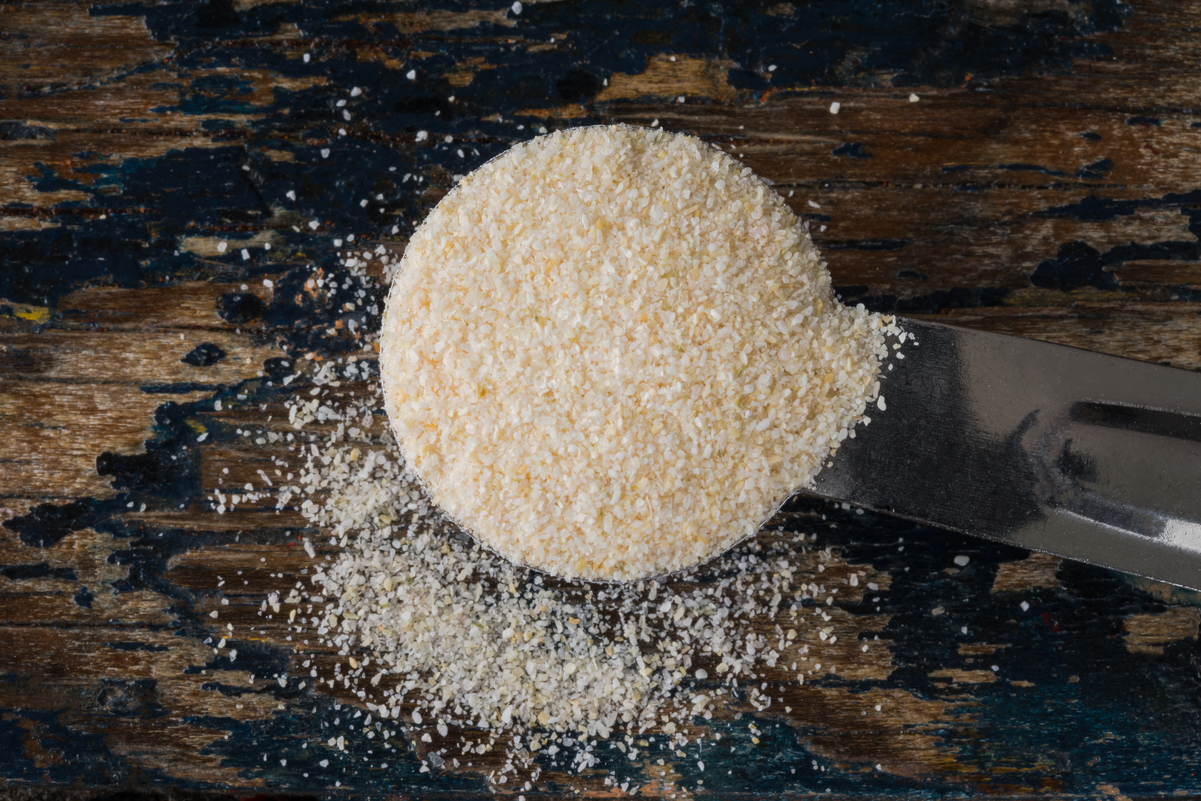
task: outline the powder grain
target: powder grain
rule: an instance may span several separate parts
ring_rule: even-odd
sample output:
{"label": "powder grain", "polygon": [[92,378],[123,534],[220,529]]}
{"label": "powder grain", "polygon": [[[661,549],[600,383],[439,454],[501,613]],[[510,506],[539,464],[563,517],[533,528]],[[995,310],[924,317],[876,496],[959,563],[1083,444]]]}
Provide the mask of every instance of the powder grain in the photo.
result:
{"label": "powder grain", "polygon": [[462,180],[413,234],[390,292],[381,339],[381,368],[387,413],[408,465],[447,514],[488,546],[512,561],[567,577],[626,580],[671,572],[707,560],[754,532],[795,489],[809,483],[879,394],[878,372],[892,321],[836,302],[823,261],[797,218],[776,194],[738,162],[693,137],[625,126],[580,128],[544,136],[515,147]]}

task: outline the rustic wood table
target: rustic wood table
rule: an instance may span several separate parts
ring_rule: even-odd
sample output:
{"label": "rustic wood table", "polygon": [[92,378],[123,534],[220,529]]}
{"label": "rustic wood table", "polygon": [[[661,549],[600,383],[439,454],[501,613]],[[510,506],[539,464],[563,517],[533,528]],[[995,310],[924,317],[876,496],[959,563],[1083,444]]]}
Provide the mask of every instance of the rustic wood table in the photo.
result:
{"label": "rustic wood table", "polygon": [[[306,560],[295,538],[304,520],[263,500],[218,516],[210,498],[219,481],[242,485],[284,452],[257,432],[280,429],[288,361],[357,350],[356,330],[379,320],[299,287],[312,268],[336,274],[343,239],[400,250],[414,227],[461,174],[536,132],[595,122],[655,125],[704,137],[767,177],[811,225],[843,299],[881,310],[1201,370],[1201,4],[1194,0],[991,0],[813,3],[608,3],[565,0],[333,3],[316,0],[171,0],[0,2],[0,776],[14,797],[34,786],[86,792],[147,785],[174,792],[481,797],[519,788],[488,785],[486,765],[419,773],[420,739],[388,769],[349,760],[323,772],[319,722],[347,698],[259,679],[304,658],[282,628],[256,616],[266,593],[291,586]],[[735,747],[711,749],[703,777],[694,758],[613,762],[643,795],[894,797],[965,795],[1118,798],[1201,794],[1201,596],[1128,576],[868,514],[794,502],[782,523],[820,527],[821,543],[873,574],[881,592],[838,611],[848,644],[840,674],[784,688],[786,702],[759,713],[732,701],[711,723]],[[600,776],[547,769],[525,797],[616,794]],[[261,628],[233,664],[213,656],[210,611]],[[857,661],[856,637],[877,637],[887,647]],[[240,571],[245,585],[219,589],[217,576]]]}

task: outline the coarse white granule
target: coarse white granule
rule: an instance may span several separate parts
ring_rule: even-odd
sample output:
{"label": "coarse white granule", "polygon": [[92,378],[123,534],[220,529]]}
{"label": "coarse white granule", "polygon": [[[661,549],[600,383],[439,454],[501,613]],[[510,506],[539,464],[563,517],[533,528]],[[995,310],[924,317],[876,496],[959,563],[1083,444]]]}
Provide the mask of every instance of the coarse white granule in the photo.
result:
{"label": "coarse white granule", "polygon": [[[365,428],[382,401],[377,388],[349,403],[303,395],[293,403],[297,432],[316,422],[326,433],[298,450],[306,462],[279,505],[298,504],[306,520],[342,549],[332,560],[315,553],[314,596],[268,596],[264,609],[279,614],[278,602],[298,604],[294,632],[310,632],[349,662],[349,671],[316,677],[317,683],[365,689],[364,704],[377,719],[421,726],[440,721],[454,726],[521,733],[532,752],[557,733],[606,738],[615,730],[635,731],[661,724],[664,713],[680,726],[711,715],[733,687],[741,686],[753,708],[766,709],[771,699],[751,682],[825,644],[829,612],[806,624],[807,607],[833,598],[832,574],[846,570],[831,551],[812,549],[807,533],[786,534],[771,554],[752,541],[673,583],[637,582],[615,585],[556,583],[499,558],[455,530],[433,507],[405,465],[394,457],[395,442],[387,431],[375,435]],[[344,372],[328,362],[309,378],[322,387],[356,375],[353,364]],[[694,667],[699,661],[714,667],[716,675]]]}
{"label": "coarse white granule", "polygon": [[693,137],[625,126],[565,130],[521,144],[462,179],[414,233],[393,283],[381,336],[381,370],[388,416],[409,466],[449,516],[509,560],[567,577],[627,580],[668,573],[709,559],[755,531],[794,490],[810,483],[827,457],[848,437],[880,390],[877,375],[892,320],[835,302],[823,260],[784,201],[737,161]]}
{"label": "coarse white granule", "polygon": [[[298,654],[295,669],[316,692],[351,692],[351,706],[324,723],[346,731],[327,743],[336,759],[348,759],[346,739],[355,737],[386,758],[436,731],[445,741],[424,757],[423,771],[468,769],[487,750],[499,750],[503,764],[486,776],[493,785],[528,777],[526,791],[546,769],[601,770],[594,748],[619,749],[629,761],[678,754],[683,747],[703,752],[712,733],[704,721],[737,709],[767,710],[786,684],[803,684],[834,674],[855,644],[847,615],[832,601],[861,602],[860,577],[876,592],[875,575],[850,567],[829,549],[816,549],[811,532],[768,532],[669,582],[646,581],[604,585],[555,580],[503,560],[459,532],[438,513],[402,459],[381,411],[384,402],[375,367],[376,330],[363,327],[363,353],[321,360],[311,353],[294,363],[287,417],[287,484],[274,489],[278,508],[298,510],[318,537],[300,540],[311,559],[311,584],[267,595],[259,614],[287,621],[288,639],[313,641],[337,656],[332,671]],[[317,268],[306,285],[320,291],[352,292],[374,310],[366,253],[343,252],[340,264],[354,279],[339,279]],[[385,276],[396,267],[391,254],[381,247],[375,251]],[[232,624],[228,625],[227,658],[237,657]],[[653,730],[649,746],[635,737]]]}

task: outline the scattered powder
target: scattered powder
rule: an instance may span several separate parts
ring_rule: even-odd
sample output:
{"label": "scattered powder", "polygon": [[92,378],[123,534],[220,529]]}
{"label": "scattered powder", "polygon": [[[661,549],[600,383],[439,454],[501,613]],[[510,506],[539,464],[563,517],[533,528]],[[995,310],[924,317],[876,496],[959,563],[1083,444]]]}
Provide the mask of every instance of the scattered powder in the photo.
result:
{"label": "scattered powder", "polygon": [[[532,727],[606,738],[614,729],[652,726],[669,707],[684,725],[694,715],[707,717],[723,683],[753,679],[758,665],[775,665],[785,651],[791,661],[807,646],[783,633],[800,625],[797,617],[802,601],[826,592],[826,580],[808,586],[801,562],[834,566],[832,554],[807,548],[804,534],[783,535],[776,545],[784,552],[763,557],[752,542],[683,579],[701,584],[683,591],[655,582],[603,585],[556,581],[498,558],[461,533],[438,514],[401,462],[393,459],[390,436],[349,438],[335,432],[301,472],[303,495],[327,494],[326,502],[301,505],[306,518],[345,550],[332,561],[320,563],[312,580],[327,603],[323,611],[299,620],[344,655],[366,650],[344,675],[378,688],[366,706],[379,718],[423,719],[493,730]],[[697,659],[714,666],[717,687],[698,691],[696,681],[710,675],[694,669]],[[819,631],[803,625],[805,644],[826,639]],[[763,705],[753,687],[750,697]]]}
{"label": "scattered powder", "polygon": [[[289,407],[297,481],[281,490],[278,506],[298,509],[328,543],[304,540],[305,551],[316,561],[311,587],[299,582],[286,597],[274,593],[264,601],[260,614],[286,615],[290,634],[315,640],[339,655],[333,674],[309,673],[315,689],[350,689],[368,717],[351,725],[385,752],[407,747],[394,737],[424,741],[436,729],[442,748],[425,754],[426,768],[440,769],[496,746],[504,755],[502,767],[489,780],[499,783],[520,771],[527,772],[540,751],[575,772],[597,766],[596,741],[608,739],[634,762],[655,751],[633,738],[654,729],[659,752],[668,753],[714,736],[702,723],[727,705],[768,710],[781,683],[802,683],[838,672],[820,650],[834,645],[845,614],[831,604],[838,597],[856,603],[864,571],[815,546],[805,532],[775,532],[749,541],[669,584],[651,581],[610,584],[555,579],[508,562],[480,546],[438,512],[397,453],[396,442],[379,414],[384,399],[369,358],[353,357],[305,364]],[[343,752],[347,740],[330,736],[329,747]]]}
{"label": "scattered powder", "polygon": [[[261,469],[262,486],[228,487],[211,498],[218,513],[273,498],[280,510],[298,510],[310,525],[301,542],[314,570],[307,580],[265,598],[259,615],[287,620],[287,634],[338,654],[332,672],[298,653],[309,691],[350,691],[355,699],[321,727],[346,729],[320,744],[334,753],[345,752],[354,733],[386,760],[421,741],[422,772],[466,769],[496,747],[486,778],[496,785],[524,780],[527,792],[541,774],[533,759],[559,770],[596,770],[604,747],[636,763],[695,745],[698,758],[716,737],[703,721],[743,709],[768,710],[784,686],[844,673],[835,663],[862,651],[835,600],[861,603],[864,588],[880,591],[872,576],[814,545],[815,534],[769,531],[672,580],[603,584],[548,577],[501,559],[457,528],[432,504],[380,413],[386,402],[376,362],[379,289],[371,275],[393,276],[401,265],[383,245],[371,250],[340,252],[342,271],[315,269],[306,286],[363,309],[362,352],[324,360],[311,354],[291,364],[286,430],[271,425],[237,430],[239,436],[287,447],[290,456],[275,461],[277,484]],[[728,316],[709,336],[728,329],[741,378],[713,379],[709,393],[743,390],[738,396],[751,415],[734,416],[734,422],[764,420],[767,409],[789,410],[765,376],[803,386],[814,377],[802,367],[785,378],[771,371],[768,355],[788,365],[799,340],[824,354],[866,335],[851,355],[873,362],[882,321],[832,303],[823,267],[793,217],[745,173],[686,138],[642,138],[649,147],[684,149],[702,165],[717,163],[711,179],[733,184],[750,228],[768,227],[774,245],[753,234],[741,246],[753,259],[717,272],[715,262],[741,258],[725,244],[691,253],[697,283],[711,288],[692,297],[667,278],[668,288],[648,290],[638,277],[657,267],[636,224],[615,230],[631,254],[618,253],[596,278],[644,305],[636,318],[584,308],[611,330],[638,321],[627,343],[645,348],[643,369],[699,379],[688,360],[669,366],[648,327],[670,321],[674,329],[697,338],[702,313]],[[784,315],[754,317],[751,265],[772,265],[756,300]],[[215,647],[236,660],[238,632],[227,622]],[[714,210],[699,205],[690,229],[699,236],[709,229]],[[791,245],[801,269],[780,272],[779,252]],[[684,385],[652,375],[647,390],[681,390]],[[853,410],[840,412],[853,420],[877,389],[872,380]],[[561,308],[549,303],[542,330],[565,320]],[[604,782],[626,794],[639,790],[612,772]],[[722,195],[687,187],[700,204],[730,199]],[[613,420],[625,434],[646,431],[620,415]],[[629,376],[619,361],[601,369],[601,376]],[[673,318],[662,317],[669,303],[691,304]],[[839,368],[835,386],[862,373]],[[818,318],[831,326],[806,339]],[[532,336],[540,349],[563,342]],[[686,450],[669,438],[667,447],[685,457]],[[713,354],[700,364],[721,371]]]}
{"label": "scattered powder", "polygon": [[737,161],[693,137],[625,126],[566,130],[519,145],[468,176],[446,196],[411,238],[390,293],[382,336],[381,368],[387,412],[409,466],[446,514],[507,559],[561,576],[629,580],[665,574],[705,561],[756,531],[794,490],[807,485],[877,399],[886,334],[898,332],[891,319],[841,305],[833,297],[828,273],[807,232],[781,198]]}

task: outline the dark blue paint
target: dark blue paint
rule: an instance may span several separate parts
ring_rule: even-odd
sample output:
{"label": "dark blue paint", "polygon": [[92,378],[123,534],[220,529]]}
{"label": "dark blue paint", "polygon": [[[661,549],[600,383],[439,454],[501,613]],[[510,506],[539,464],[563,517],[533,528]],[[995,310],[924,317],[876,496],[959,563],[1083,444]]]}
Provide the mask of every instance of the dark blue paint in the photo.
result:
{"label": "dark blue paint", "polygon": [[131,717],[152,718],[164,716],[168,714],[159,702],[157,681],[153,679],[126,680],[117,678],[111,679],[100,679],[101,688],[95,698],[95,704],[113,717]]}
{"label": "dark blue paint", "polygon": [[1114,165],[1113,161],[1107,157],[1080,168],[1076,173],[1076,177],[1087,180],[1098,180],[1106,177],[1112,169]]}
{"label": "dark blue paint", "polygon": [[909,239],[861,239],[859,240],[837,240],[828,242],[823,245],[824,250],[850,250],[873,251],[886,251],[899,250],[909,244]]}
{"label": "dark blue paint", "polygon": [[[926,293],[903,297],[894,294],[875,292],[865,285],[834,286],[834,288],[843,301],[851,306],[861,302],[870,310],[883,313],[912,314],[935,314],[944,310],[988,307],[1001,305],[1010,293],[1009,289],[1001,287],[988,287],[972,288],[958,287],[947,290],[936,290]],[[901,271],[909,273],[925,281],[925,275],[912,271]]]}
{"label": "dark blue paint", "polygon": [[1201,234],[1201,196],[1201,189],[1185,193],[1169,193],[1159,198],[1124,200],[1115,200],[1089,195],[1077,203],[1053,207],[1036,214],[1041,217],[1067,217],[1090,222],[1104,222],[1120,215],[1131,215],[1141,208],[1174,208],[1189,219],[1188,227],[1193,234]]}
{"label": "dark blue paint", "polygon": [[857,142],[848,142],[838,147],[831,151],[833,155],[844,156],[857,159],[865,159],[873,157],[866,151],[861,143]]}
{"label": "dark blue paint", "polygon": [[287,671],[288,657],[277,649],[251,639],[247,639],[239,642],[237,659],[232,661],[227,654],[216,654],[204,664],[191,666],[184,671],[188,674],[199,674],[201,670],[212,671],[236,671],[243,675],[252,673],[256,678],[256,682],[248,692],[256,694],[267,694],[275,698],[295,697],[299,691],[295,688],[303,678],[293,678],[291,687],[281,687],[275,680],[274,676],[283,674]]}
{"label": "dark blue paint", "polygon": [[[97,787],[109,787],[126,782],[130,777],[130,769],[108,747],[102,730],[65,725],[56,712],[25,708],[18,717],[0,714],[0,775],[24,782]],[[56,763],[41,767],[26,753],[25,742],[31,732],[22,722],[37,732],[39,745],[60,759]]]}
{"label": "dark blue paint", "polygon": [[[476,776],[434,776],[419,773],[420,761],[406,748],[403,740],[393,739],[387,743],[380,737],[370,741],[358,730],[363,718],[353,719],[354,710],[343,707],[326,697],[317,695],[303,705],[293,705],[265,719],[246,721],[199,716],[185,718],[187,723],[229,733],[229,738],[219,737],[203,749],[203,753],[220,757],[223,765],[236,768],[244,779],[262,779],[268,790],[324,788],[331,793],[336,780],[360,788],[366,781],[378,793],[422,794],[431,791],[466,794],[470,797],[485,797],[485,783]],[[326,747],[326,739],[345,736],[346,752]],[[378,764],[386,761],[389,768],[380,770]],[[320,765],[321,760],[330,760],[327,768]],[[287,760],[287,766],[281,766],[280,759]]]}
{"label": "dark blue paint", "polygon": [[[838,68],[852,52],[865,71],[901,73],[897,85],[916,83],[947,85],[960,83],[969,72],[981,79],[1019,72],[1032,67],[1066,69],[1073,58],[1105,57],[1109,49],[1088,39],[1091,33],[1119,28],[1127,8],[1116,0],[1099,0],[1083,14],[1071,15],[1058,11],[1023,14],[1014,24],[994,28],[976,21],[957,3],[909,1],[884,5],[866,0],[845,0],[833,3],[796,2],[796,14],[768,14],[774,2],[679,4],[661,0],[631,4],[619,1],[528,5],[516,20],[521,37],[544,41],[554,34],[570,30],[568,55],[505,53],[513,29],[484,24],[448,36],[432,32],[407,37],[385,22],[365,24],[353,18],[337,21],[321,6],[262,5],[239,12],[222,0],[203,4],[181,2],[98,6],[91,10],[96,15],[142,16],[157,39],[185,44],[184,64],[195,57],[186,52],[202,42],[263,35],[291,22],[313,39],[346,37],[389,45],[402,52],[420,49],[437,53],[426,60],[489,54],[504,67],[516,60],[560,68],[545,69],[535,101],[556,97],[554,83],[586,64],[591,76],[631,71],[649,56],[663,51],[716,55],[742,66],[732,76],[742,87],[759,91],[767,86],[765,67],[775,63],[774,83],[829,84],[841,82]],[[368,3],[340,8],[338,16],[423,7],[412,3]],[[506,90],[522,84],[520,73],[502,74]],[[452,1],[437,4],[447,10],[469,10],[473,4]]]}
{"label": "dark blue paint", "polygon": [[214,365],[226,356],[226,352],[218,346],[212,343],[205,342],[198,345],[181,358],[182,362],[198,367],[208,367]]}
{"label": "dark blue paint", "polygon": [[25,122],[13,120],[0,121],[0,141],[35,140],[55,139],[57,135],[54,129]]}
{"label": "dark blue paint", "polygon": [[1000,170],[1026,172],[1034,172],[1056,177],[1067,177],[1071,174],[1037,165],[1027,164],[999,164],[996,168]]}
{"label": "dark blue paint", "polygon": [[72,569],[63,567],[52,567],[46,562],[35,564],[0,566],[0,575],[15,581],[33,579],[48,578],[74,581],[78,579]]}
{"label": "dark blue paint", "polygon": [[17,532],[22,543],[35,547],[51,547],[74,531],[89,527],[98,519],[98,502],[91,499],[83,499],[61,505],[43,504],[36,506],[27,514],[15,517],[3,523],[5,528]]}
{"label": "dark blue paint", "polygon": [[1060,247],[1056,258],[1041,262],[1030,276],[1031,284],[1037,287],[1069,291],[1089,286],[1101,289],[1113,289],[1117,287],[1117,281],[1111,272],[1106,271],[1106,261],[1099,252],[1084,242],[1070,242]]}
{"label": "dark blue paint", "polygon": [[[1084,242],[1072,242],[1061,246],[1056,257],[1041,263],[1030,279],[1038,286],[1057,287],[1095,286],[1099,288],[1119,288],[1106,269],[1129,262],[1152,260],[1174,260],[1189,262],[1201,261],[1201,189],[1185,193],[1170,193],[1158,198],[1126,200],[1117,200],[1088,195],[1076,203],[1049,208],[1036,214],[1041,217],[1065,217],[1088,222],[1105,222],[1120,216],[1133,215],[1141,209],[1173,209],[1186,218],[1188,230],[1196,238],[1191,241],[1166,241],[1151,243],[1131,243],[1115,246],[1100,254]],[[1201,292],[1185,286],[1171,287],[1175,300],[1193,302],[1201,299]]]}
{"label": "dark blue paint", "polygon": [[[766,13],[773,3],[680,5],[663,2],[529,5],[513,29],[485,24],[447,34],[404,35],[384,21],[365,25],[352,15],[418,8],[406,3],[332,7],[266,4],[241,11],[225,3],[116,4],[92,7],[93,15],[143,18],[157,40],[181,43],[177,58],[182,75],[224,58],[237,67],[269,69],[288,77],[325,76],[331,85],[295,91],[275,88],[275,100],[248,146],[176,151],[157,159],[96,166],[97,186],[57,179],[47,168],[38,188],[83,191],[91,199],[62,206],[109,211],[108,220],[86,219],[87,236],[77,227],[5,234],[0,254],[0,298],[50,304],[83,279],[133,286],[207,269],[188,254],[175,256],[176,242],[192,225],[230,231],[231,240],[265,222],[274,207],[297,210],[304,219],[320,219],[323,230],[380,235],[396,225],[404,236],[428,208],[413,183],[399,183],[405,173],[441,168],[447,177],[466,172],[507,147],[515,134],[511,125],[481,122],[482,115],[565,102],[588,104],[613,72],[641,72],[648,58],[665,50],[728,59],[739,65],[733,80],[756,92],[769,86],[765,66],[776,64],[770,85],[838,85],[838,67],[853,50],[865,70],[898,72],[897,86],[909,78],[942,85],[956,84],[970,71],[976,81],[1029,69],[1036,56],[1040,67],[1103,54],[1086,37],[1119,26],[1125,7],[1108,0],[1070,17],[1059,12],[1025,15],[1014,25],[986,30],[954,3],[912,1],[886,6],[862,0],[818,7],[800,3],[794,16]],[[310,65],[258,48],[221,49],[225,41],[271,33],[284,23],[296,25],[315,42],[347,37],[375,44],[396,59],[409,60],[422,77],[410,82],[379,64],[360,62],[336,49],[314,48]],[[185,87],[190,94],[175,110],[189,114],[242,111],[249,84],[241,76],[196,75]],[[495,68],[481,70],[469,86],[456,88],[425,77],[471,57],[482,57]],[[535,40],[571,30],[562,47],[538,54],[506,44],[514,33]],[[243,270],[225,280],[239,280],[259,273],[262,261],[241,265],[236,244],[220,261]],[[305,230],[289,238],[291,248],[306,248],[328,237]],[[264,146],[293,153],[292,163],[262,158]],[[120,213],[122,208],[154,207],[158,220]],[[418,129],[431,132],[429,145],[411,145]],[[338,99],[346,100],[352,121],[341,121]],[[333,137],[333,128],[343,124],[352,132],[347,138]],[[351,99],[345,88],[356,85],[365,91]],[[446,2],[441,8],[466,10],[472,6]],[[450,147],[437,142],[448,133],[456,138]],[[410,143],[401,149],[391,143],[398,135]],[[296,203],[283,196],[290,188],[297,192]],[[365,210],[358,201],[373,198]]]}
{"label": "dark blue paint", "polygon": [[92,609],[92,602],[95,596],[86,586],[81,586],[74,596],[73,599],[76,604],[82,607]]}
{"label": "dark blue paint", "polygon": [[195,443],[195,433],[184,422],[194,409],[193,404],[180,404],[172,401],[163,404],[155,411],[155,428],[164,436],[146,441],[144,453],[124,454],[105,452],[96,457],[96,470],[99,475],[111,478],[111,485],[117,490],[134,492],[140,497],[149,495],[159,500],[180,505],[200,494],[199,448]]}
{"label": "dark blue paint", "polygon": [[228,293],[218,298],[217,313],[221,318],[234,325],[243,325],[262,317],[266,310],[266,304],[257,295],[250,293]]}
{"label": "dark blue paint", "polygon": [[104,643],[105,646],[116,650],[131,651],[160,652],[169,651],[168,647],[156,644],[133,641],[116,641]]}
{"label": "dark blue paint", "polygon": [[220,389],[223,385],[198,382],[178,382],[180,383],[146,385],[139,387],[142,392],[148,394],[185,394],[198,391],[212,391]]}

